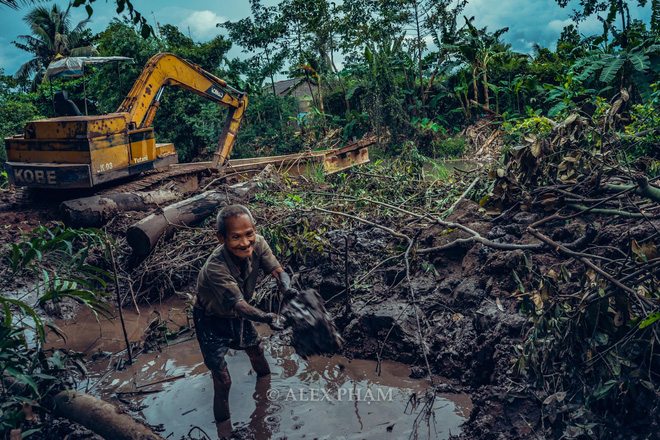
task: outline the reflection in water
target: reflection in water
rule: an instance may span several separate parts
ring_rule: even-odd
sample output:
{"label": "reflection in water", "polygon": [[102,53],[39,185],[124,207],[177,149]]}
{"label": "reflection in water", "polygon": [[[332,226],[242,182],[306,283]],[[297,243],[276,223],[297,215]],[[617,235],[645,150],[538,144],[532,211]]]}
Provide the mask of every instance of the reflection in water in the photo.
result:
{"label": "reflection in water", "polygon": [[[230,396],[231,422],[215,425],[213,419],[213,387],[210,373],[203,364],[196,339],[166,347],[160,352],[141,355],[135,364],[123,371],[107,373],[108,361],[97,364],[92,370],[92,380],[81,385],[81,390],[90,389],[92,393],[107,399],[115,398],[117,392],[158,391],[152,394],[136,395],[123,394],[123,398],[142,408],[136,415],[152,425],[163,424],[163,437],[183,438],[196,426],[210,435],[227,436],[230,430],[240,438],[272,439],[336,439],[408,438],[415,423],[419,423],[419,438],[443,439],[460,432],[460,425],[469,415],[471,403],[466,395],[437,394],[431,402],[411,400],[411,396],[424,396],[429,385],[428,381],[409,379],[409,367],[395,362],[383,362],[381,375],[377,376],[375,361],[350,360],[340,357],[313,357],[305,361],[283,344],[278,335],[266,336],[264,347],[272,372],[271,376],[256,378],[246,353],[230,350],[226,358],[232,378]],[[87,347],[99,334],[87,333],[87,342],[79,332],[74,340]],[[112,332],[118,327],[103,328],[105,342],[114,339]],[[423,410],[425,404],[432,407],[426,425]],[[163,379],[174,378],[184,373],[184,378],[149,385]],[[78,328],[59,323],[69,333]],[[77,324],[84,324],[79,316]]]}
{"label": "reflection in water", "polygon": [[253,397],[255,404],[255,408],[250,417],[249,427],[251,432],[261,432],[265,433],[270,432],[267,421],[271,419],[272,413],[275,408],[269,404],[268,398],[271,387],[271,375],[263,377],[258,377],[256,380],[255,390]]}

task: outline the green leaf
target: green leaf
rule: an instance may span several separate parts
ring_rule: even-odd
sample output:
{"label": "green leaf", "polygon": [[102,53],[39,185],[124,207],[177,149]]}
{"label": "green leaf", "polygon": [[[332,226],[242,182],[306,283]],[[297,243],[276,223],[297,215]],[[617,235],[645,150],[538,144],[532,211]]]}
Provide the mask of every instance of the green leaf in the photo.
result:
{"label": "green leaf", "polygon": [[609,59],[609,63],[606,63],[604,66],[599,79],[603,82],[607,83],[611,82],[622,67],[624,63],[625,59],[617,56],[613,56]]}
{"label": "green leaf", "polygon": [[42,268],[42,272],[44,277],[44,284],[46,289],[48,289],[50,284],[50,278],[47,271],[46,270]]}
{"label": "green leaf", "polygon": [[650,68],[650,60],[648,56],[642,52],[633,52],[628,55],[628,58],[635,69],[639,72],[644,72]]}
{"label": "green leaf", "polygon": [[89,272],[89,271],[98,273],[105,277],[109,278],[110,279],[114,279],[113,275],[106,271],[100,268],[93,266],[89,265],[85,265],[81,267],[81,270],[85,272]]}
{"label": "green leaf", "polygon": [[12,265],[12,269],[15,273],[19,268],[19,265],[21,253],[21,251],[18,245],[14,243],[13,242],[11,246],[12,248],[12,255],[11,259]]}
{"label": "green leaf", "polygon": [[512,272],[512,276],[513,276],[518,285],[519,290],[523,293],[525,293],[525,289],[519,277],[517,272],[514,269]]}
{"label": "green leaf", "polygon": [[31,387],[38,396],[39,394],[38,388],[35,381],[29,376],[21,372],[10,366],[4,370],[12,376],[16,378],[19,383],[25,384]]}
{"label": "green leaf", "polygon": [[615,380],[611,380],[603,384],[599,385],[599,386],[593,394],[594,397],[598,400],[603,398],[607,396],[607,395],[610,391],[618,382]]}
{"label": "green leaf", "polygon": [[660,319],[660,312],[655,312],[653,313],[652,313],[645,319],[640,323],[639,328],[642,329],[651,325]]}
{"label": "green leaf", "polygon": [[66,334],[55,324],[51,322],[47,322],[46,324],[45,322],[45,327],[49,328],[51,332],[55,333],[57,336],[61,338],[66,342],[67,340]]}
{"label": "green leaf", "polygon": [[54,376],[42,373],[32,373],[32,377],[34,377],[40,379],[52,381],[58,379]]}
{"label": "green leaf", "polygon": [[146,39],[151,35],[152,31],[152,27],[146,24],[142,24],[141,29],[141,34],[142,38]]}
{"label": "green leaf", "polygon": [[371,51],[368,46],[366,48],[365,46],[364,55],[365,57],[369,63],[369,64],[373,64],[373,56]]}
{"label": "green leaf", "polygon": [[631,75],[631,78],[637,88],[639,93],[643,100],[647,102],[652,100],[654,91],[651,85],[654,80],[654,75],[638,71],[634,71]]}
{"label": "green leaf", "polygon": [[7,328],[11,328],[12,319],[12,315],[11,310],[8,303],[3,303],[5,316],[4,319],[4,326]]}
{"label": "green leaf", "polygon": [[39,428],[35,428],[24,431],[21,433],[22,437],[22,438],[26,438],[33,434],[38,433],[43,431],[44,427],[37,427]]}
{"label": "green leaf", "polygon": [[564,102],[559,102],[559,103],[552,107],[548,112],[548,116],[551,117],[555,116],[564,110],[568,108],[568,105]]}
{"label": "green leaf", "polygon": [[35,323],[35,325],[39,338],[43,341],[45,336],[44,333],[44,327],[43,322],[33,309],[23,302],[18,300],[8,298],[0,297],[0,301],[6,308],[8,304],[14,305],[31,317]]}

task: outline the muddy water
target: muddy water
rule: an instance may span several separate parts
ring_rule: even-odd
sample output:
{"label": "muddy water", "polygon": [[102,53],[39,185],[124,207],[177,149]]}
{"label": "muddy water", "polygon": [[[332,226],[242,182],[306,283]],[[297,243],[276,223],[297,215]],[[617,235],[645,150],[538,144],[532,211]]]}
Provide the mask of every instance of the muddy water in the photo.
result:
{"label": "muddy water", "polygon": [[[227,360],[232,378],[230,405],[232,413],[231,428],[227,423],[218,428],[213,422],[212,406],[213,392],[210,374],[203,364],[196,340],[192,339],[162,347],[162,351],[140,355],[136,363],[122,371],[115,372],[108,368],[112,358],[102,360],[92,367],[89,379],[80,384],[79,389],[110,400],[118,396],[133,404],[136,416],[152,425],[161,425],[164,430],[161,435],[174,439],[191,435],[195,438],[215,438],[231,430],[238,438],[275,439],[353,439],[408,438],[417,418],[419,438],[445,439],[451,434],[460,434],[460,426],[469,416],[471,402],[466,395],[436,395],[432,407],[434,423],[426,423],[422,415],[429,381],[409,379],[410,370],[407,366],[393,362],[383,362],[380,377],[376,373],[375,361],[348,359],[339,356],[302,359],[265,325],[258,328],[264,339],[267,358],[273,372],[269,378],[256,378],[245,353],[230,350]],[[93,317],[80,313],[76,320],[56,323],[69,335],[66,347],[91,354],[99,350],[117,352],[124,346],[120,325],[102,321],[101,330]],[[141,316],[125,312],[130,340],[138,340],[150,320],[149,311],[143,310]],[[163,318],[182,323],[186,322],[182,303],[173,301],[157,307]],[[53,337],[53,345],[64,344]]]}

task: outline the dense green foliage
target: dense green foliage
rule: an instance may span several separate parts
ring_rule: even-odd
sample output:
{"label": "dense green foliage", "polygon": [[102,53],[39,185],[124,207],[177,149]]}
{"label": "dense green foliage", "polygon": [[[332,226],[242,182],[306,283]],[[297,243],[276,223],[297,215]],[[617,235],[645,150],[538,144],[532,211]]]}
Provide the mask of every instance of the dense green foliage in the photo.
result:
{"label": "dense green foliage", "polygon": [[[563,117],[575,111],[593,115],[625,89],[631,109],[614,128],[629,136],[631,130],[654,130],[654,119],[640,114],[653,115],[658,103],[653,97],[660,67],[660,48],[654,20],[649,25],[627,18],[626,7],[618,10],[615,1],[584,1],[575,16],[576,23],[596,13],[604,23],[603,35],[581,36],[572,24],[563,29],[555,51],[537,45],[532,55],[516,53],[502,39],[508,29],[491,30],[478,28],[463,13],[466,1],[429,0],[381,1],[347,0],[336,6],[324,0],[288,0],[276,6],[266,6],[258,0],[251,0],[251,16],[234,22],[218,23],[228,33],[203,43],[196,42],[172,25],[161,26],[153,33],[145,33],[129,19],[112,21],[104,31],[90,39],[84,22],[72,30],[68,23],[61,32],[69,32],[68,44],[92,41],[100,54],[133,57],[136,63],[124,65],[117,71],[115,64],[90,71],[86,80],[58,81],[52,87],[67,90],[82,109],[85,95],[89,112],[114,112],[149,58],[159,52],[172,52],[202,66],[239,89],[247,91],[250,101],[233,157],[295,152],[339,128],[345,140],[370,132],[377,135],[383,152],[397,153],[407,139],[415,139],[421,153],[429,155],[460,155],[463,149],[454,147],[451,139],[463,127],[484,116],[521,128],[529,125],[528,117]],[[182,162],[215,149],[226,110],[185,91],[172,88],[166,90],[154,126],[160,141],[175,142]],[[309,93],[313,111],[301,118],[292,100],[272,95],[276,74],[285,72],[320,85]],[[38,110],[13,112],[12,129],[19,132],[21,121],[37,115],[50,116],[50,88],[44,84],[27,101],[20,87],[7,88],[2,101],[32,102]],[[54,29],[60,16],[44,6],[29,12],[26,18]],[[226,55],[234,43],[243,49],[247,58],[228,60]],[[23,48],[38,55],[40,66],[55,52],[44,52],[35,45]],[[657,18],[658,2],[640,2],[636,7],[650,7]],[[343,69],[337,68],[336,54],[343,54]],[[649,146],[632,149],[638,154],[651,152]],[[53,48],[54,37],[38,46]],[[59,47],[56,53],[72,53],[68,46]]]}
{"label": "dense green foliage", "polygon": [[[4,71],[0,68],[0,135],[3,139],[23,132],[25,122],[31,120],[36,119],[40,117],[40,113],[34,102],[35,94],[16,93],[15,90],[19,83],[11,77],[4,75]],[[0,143],[0,172],[4,172],[4,163],[7,159],[4,142]],[[0,187],[4,182],[4,177],[0,177]]]}
{"label": "dense green foliage", "polygon": [[[44,344],[47,330],[60,333],[56,327],[44,321],[35,311],[36,306],[49,304],[58,311],[61,301],[67,297],[86,305],[96,314],[108,316],[110,312],[102,299],[106,294],[107,282],[113,279],[109,273],[90,263],[90,254],[101,251],[110,244],[108,236],[100,230],[90,229],[73,230],[60,225],[50,229],[41,226],[24,235],[21,241],[6,246],[2,253],[1,285],[4,293],[0,299],[0,375],[11,378],[0,383],[0,393],[3,401],[0,411],[0,435],[7,438],[12,429],[24,426],[26,407],[40,407],[48,404],[44,397],[71,385],[73,369],[86,373],[82,354],[70,353],[66,350],[45,349]],[[43,429],[45,425],[24,427],[23,436]]]}

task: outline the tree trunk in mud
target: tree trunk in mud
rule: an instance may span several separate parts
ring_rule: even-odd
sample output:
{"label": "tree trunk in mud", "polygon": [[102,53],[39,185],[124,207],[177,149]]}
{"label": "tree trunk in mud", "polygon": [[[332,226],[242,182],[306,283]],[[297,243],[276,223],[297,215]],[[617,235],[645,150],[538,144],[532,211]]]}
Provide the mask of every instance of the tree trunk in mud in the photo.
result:
{"label": "tree trunk in mud", "polygon": [[56,411],[59,415],[84,426],[106,439],[121,440],[165,440],[160,436],[154,433],[150,428],[135,420],[130,416],[120,412],[119,408],[110,403],[86,394],[70,390],[59,392],[53,397],[56,405]]}
{"label": "tree trunk in mud", "polygon": [[60,212],[66,224],[78,227],[89,227],[98,226],[113,216],[120,212],[129,211],[144,211],[174,200],[180,195],[177,192],[169,190],[160,190],[149,192],[123,193],[93,196],[66,201],[60,205]]}
{"label": "tree trunk in mud", "polygon": [[213,191],[208,191],[193,197],[181,201],[161,209],[129,227],[126,233],[127,240],[136,255],[148,255],[162,237],[167,238],[171,237],[178,228],[190,226],[199,223],[223,206],[232,203],[239,203],[248,198],[257,190],[259,182],[272,177],[275,172],[274,168],[270,164],[251,180],[230,186],[228,191],[223,192]]}
{"label": "tree trunk in mud", "polygon": [[193,197],[179,202],[157,211],[128,228],[126,235],[127,241],[137,255],[148,255],[162,237],[169,238],[178,228],[192,225],[200,222],[212,214],[216,209],[229,203],[229,199],[226,194],[215,191],[208,191]]}

